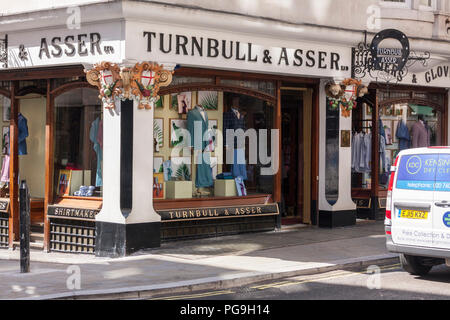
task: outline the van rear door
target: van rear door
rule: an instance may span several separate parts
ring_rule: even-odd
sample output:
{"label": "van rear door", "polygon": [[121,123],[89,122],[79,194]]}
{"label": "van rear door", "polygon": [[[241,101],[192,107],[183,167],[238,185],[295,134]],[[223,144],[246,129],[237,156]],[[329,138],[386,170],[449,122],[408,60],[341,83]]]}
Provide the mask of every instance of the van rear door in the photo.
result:
{"label": "van rear door", "polygon": [[432,218],[433,222],[433,231],[434,235],[433,242],[433,247],[441,249],[450,249],[450,153],[440,153],[439,156],[436,171],[436,179],[433,206],[432,210],[433,214]]}
{"label": "van rear door", "polygon": [[428,247],[433,246],[433,216],[434,188],[436,173],[436,168],[440,154],[423,151],[415,153],[411,152],[403,154],[400,158],[393,190],[392,195],[393,210],[392,213],[392,239],[395,244]]}

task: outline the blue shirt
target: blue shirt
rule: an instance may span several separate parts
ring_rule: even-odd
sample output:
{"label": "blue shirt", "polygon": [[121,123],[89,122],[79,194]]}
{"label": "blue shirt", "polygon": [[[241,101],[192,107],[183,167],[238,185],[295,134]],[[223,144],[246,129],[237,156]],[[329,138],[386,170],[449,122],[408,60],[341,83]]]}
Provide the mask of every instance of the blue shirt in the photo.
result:
{"label": "blue shirt", "polygon": [[29,135],[27,123],[27,119],[20,113],[19,112],[18,119],[18,155],[27,155],[27,148],[26,139]]}

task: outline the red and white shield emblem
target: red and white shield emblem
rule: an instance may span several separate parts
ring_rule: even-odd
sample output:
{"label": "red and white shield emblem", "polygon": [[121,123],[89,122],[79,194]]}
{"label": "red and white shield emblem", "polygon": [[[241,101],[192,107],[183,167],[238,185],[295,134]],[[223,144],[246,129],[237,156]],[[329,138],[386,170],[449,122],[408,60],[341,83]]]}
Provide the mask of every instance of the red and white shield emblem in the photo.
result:
{"label": "red and white shield emblem", "polygon": [[347,101],[351,101],[356,99],[357,97],[357,86],[355,85],[348,85],[350,86],[346,86],[345,90],[344,97]]}
{"label": "red and white shield emblem", "polygon": [[110,85],[113,83],[113,75],[111,71],[107,69],[106,69],[101,72],[101,78],[102,84],[109,86]]}
{"label": "red and white shield emblem", "polygon": [[141,81],[142,85],[146,88],[148,88],[149,85],[154,85],[155,79],[155,73],[147,70],[148,71],[143,71],[141,75]]}

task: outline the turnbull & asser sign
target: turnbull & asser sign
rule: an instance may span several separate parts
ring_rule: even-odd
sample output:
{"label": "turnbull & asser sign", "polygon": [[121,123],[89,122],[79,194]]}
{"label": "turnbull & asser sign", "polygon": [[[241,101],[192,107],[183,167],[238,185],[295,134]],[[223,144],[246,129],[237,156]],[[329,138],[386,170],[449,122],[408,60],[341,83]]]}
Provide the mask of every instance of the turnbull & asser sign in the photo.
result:
{"label": "turnbull & asser sign", "polygon": [[271,39],[248,34],[240,34],[209,30],[156,25],[145,23],[132,22],[127,25],[127,44],[132,43],[132,46],[127,46],[127,59],[145,59],[162,63],[171,62],[186,66],[199,66],[264,72],[333,77],[350,77],[351,48],[327,44],[293,40]]}
{"label": "turnbull & asser sign", "polygon": [[197,220],[221,218],[246,217],[251,217],[269,215],[278,215],[279,212],[277,204],[271,204],[267,205],[256,205],[238,206],[222,207],[200,208],[173,209],[169,210],[158,210],[157,212],[161,217],[161,221],[176,221]]}

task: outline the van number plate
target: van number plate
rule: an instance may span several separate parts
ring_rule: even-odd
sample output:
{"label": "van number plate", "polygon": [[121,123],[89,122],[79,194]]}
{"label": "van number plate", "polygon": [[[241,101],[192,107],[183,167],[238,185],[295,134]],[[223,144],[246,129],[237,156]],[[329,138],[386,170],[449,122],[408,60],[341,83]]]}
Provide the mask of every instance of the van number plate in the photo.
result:
{"label": "van number plate", "polygon": [[425,220],[428,218],[428,212],[426,211],[408,210],[401,210],[400,213],[400,218],[414,219]]}

